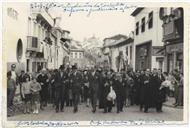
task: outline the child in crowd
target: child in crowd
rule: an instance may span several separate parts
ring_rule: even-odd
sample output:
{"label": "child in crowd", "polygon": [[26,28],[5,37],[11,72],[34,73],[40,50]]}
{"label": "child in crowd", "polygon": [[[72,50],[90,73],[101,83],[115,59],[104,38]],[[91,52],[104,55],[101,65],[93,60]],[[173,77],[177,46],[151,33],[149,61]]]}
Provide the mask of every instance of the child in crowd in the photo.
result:
{"label": "child in crowd", "polygon": [[25,107],[24,110],[24,114],[26,114],[26,113],[30,114],[31,106],[31,95],[32,97],[31,93],[30,78],[29,76],[26,76],[25,80],[26,79],[22,86],[22,95],[24,99],[25,106],[23,107]]}
{"label": "child in crowd", "polygon": [[32,97],[33,108],[34,106],[33,111],[34,109],[33,113],[35,114],[38,114],[39,112],[39,105],[40,97],[39,92],[41,89],[41,85],[37,82],[36,77],[33,77],[33,79],[31,83],[30,82]]}

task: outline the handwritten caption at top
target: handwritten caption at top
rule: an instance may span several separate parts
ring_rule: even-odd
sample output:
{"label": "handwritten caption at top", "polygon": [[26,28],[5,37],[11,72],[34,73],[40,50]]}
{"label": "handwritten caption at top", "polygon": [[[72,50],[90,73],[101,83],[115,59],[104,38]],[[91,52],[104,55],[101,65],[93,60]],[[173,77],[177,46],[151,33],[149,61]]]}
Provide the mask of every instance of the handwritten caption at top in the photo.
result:
{"label": "handwritten caption at top", "polygon": [[110,3],[106,2],[90,3],[91,2],[85,3],[58,3],[54,2],[48,3],[49,2],[41,3],[33,2],[35,3],[31,3],[31,9],[33,12],[37,12],[54,10],[58,10],[69,14],[70,17],[73,13],[82,12],[86,12],[89,17],[92,12],[105,11],[118,11],[125,12],[127,9],[132,8],[136,8],[136,6],[132,5],[128,5],[127,3],[117,2],[112,2]]}

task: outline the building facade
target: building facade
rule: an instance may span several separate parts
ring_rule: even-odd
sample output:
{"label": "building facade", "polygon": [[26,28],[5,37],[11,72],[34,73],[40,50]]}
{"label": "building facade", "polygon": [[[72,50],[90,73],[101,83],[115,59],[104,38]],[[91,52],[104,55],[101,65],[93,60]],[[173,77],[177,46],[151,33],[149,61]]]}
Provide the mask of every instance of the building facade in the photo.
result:
{"label": "building facade", "polygon": [[[30,3],[25,3],[21,8],[19,3],[6,3],[3,7],[3,13],[4,11],[3,18],[4,26],[3,31],[4,29],[3,41],[5,45],[5,51],[7,51],[6,55],[5,54],[5,59],[7,63],[7,71],[13,63],[17,65],[17,72],[24,70],[28,72],[39,72],[42,68],[55,69],[64,63],[69,61],[69,52],[70,40],[68,36],[70,32],[62,29],[57,25],[58,20],[61,20],[56,18],[52,18],[50,14],[43,10],[37,12],[33,12],[30,8]],[[12,53],[8,55],[7,53]]]}
{"label": "building facade", "polygon": [[164,70],[164,57],[162,54],[158,54],[158,51],[163,48],[163,43],[162,39],[163,35],[162,26],[163,21],[159,18],[159,8],[138,8],[130,15],[133,16],[135,19],[135,27],[134,40],[134,44],[133,57],[135,58],[133,61],[135,71],[136,70],[152,69],[155,68]]}
{"label": "building facade", "polygon": [[60,66],[61,65],[68,63],[69,63],[70,46],[70,42],[71,40],[69,36],[70,32],[66,30],[64,30],[59,27],[54,27],[53,32],[55,36],[56,34],[57,40],[57,41],[55,45],[55,58],[54,58],[56,63],[54,64],[54,68],[58,69]]}
{"label": "building facade", "polygon": [[78,68],[84,68],[85,66],[84,51],[82,48],[78,48],[74,46],[71,46],[70,51],[70,56],[69,61],[70,59],[70,65],[77,65]]}
{"label": "building facade", "polygon": [[27,3],[22,3],[23,5],[21,9],[20,4],[21,3],[3,3],[3,27],[2,26],[3,32],[3,60],[4,65],[7,65],[7,70],[10,70],[12,64],[16,64],[17,67],[16,70],[18,73],[22,70],[25,70],[26,64],[26,60],[25,51],[27,47],[27,27],[28,29],[27,22],[27,18],[30,14],[29,15],[30,9],[30,5]]}
{"label": "building facade", "polygon": [[54,26],[54,19],[45,11],[41,12],[35,13],[32,12],[30,16],[28,18],[28,26],[27,47],[26,52],[27,60],[26,71],[33,72],[37,72],[39,71],[43,68],[47,68],[52,69],[56,68],[57,59],[56,55],[57,43],[57,39],[58,41],[56,34],[52,32],[52,30]]}
{"label": "building facade", "polygon": [[177,8],[160,8],[160,17],[163,21],[163,26],[162,24],[163,30],[163,37],[164,45],[165,61],[166,67],[165,67],[167,72],[171,72],[172,70],[176,69],[181,72],[183,72],[183,61],[184,63],[183,56],[183,36],[184,28],[183,17],[184,19],[183,12],[183,8],[179,7],[175,7]]}
{"label": "building facade", "polygon": [[105,64],[106,64],[106,61],[112,70],[113,69],[115,71],[120,71],[122,69],[132,68],[133,64],[132,63],[133,57],[132,59],[133,47],[133,38],[122,35],[119,34],[119,35],[114,36],[109,38],[105,38],[104,40],[103,51],[104,55],[107,56],[107,60],[105,60]]}

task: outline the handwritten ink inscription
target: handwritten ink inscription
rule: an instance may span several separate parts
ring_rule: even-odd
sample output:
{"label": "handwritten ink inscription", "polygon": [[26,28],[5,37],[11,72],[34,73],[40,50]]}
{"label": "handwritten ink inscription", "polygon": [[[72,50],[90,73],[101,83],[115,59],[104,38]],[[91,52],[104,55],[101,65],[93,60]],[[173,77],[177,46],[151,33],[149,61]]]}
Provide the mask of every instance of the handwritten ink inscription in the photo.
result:
{"label": "handwritten ink inscription", "polygon": [[113,126],[128,125],[136,125],[151,124],[162,124],[165,122],[162,120],[144,120],[142,119],[137,121],[133,120],[121,121],[92,121],[94,120],[90,121],[90,125],[93,126]]}
{"label": "handwritten ink inscription", "polygon": [[110,2],[112,3],[104,2],[93,3],[87,2],[89,3],[31,3],[31,7],[32,11],[44,11],[42,10],[48,11],[52,9],[58,9],[69,14],[70,17],[73,13],[82,12],[86,12],[88,17],[89,16],[92,12],[105,11],[117,11],[126,12],[124,11],[130,8],[136,8],[136,6],[130,5],[126,4],[128,3],[116,2]]}
{"label": "handwritten ink inscription", "polygon": [[[135,120],[119,121],[96,121],[92,120],[85,124],[85,126],[120,126],[135,125],[152,124],[163,124],[166,122],[163,120],[147,120],[142,119],[135,121]],[[82,124],[80,122],[76,121],[66,121],[68,122],[60,121],[20,121],[17,123],[17,127],[36,127],[34,126],[43,127],[65,127],[70,126],[72,127],[77,126],[81,126]]]}
{"label": "handwritten ink inscription", "polygon": [[58,121],[20,121],[17,123],[17,127],[29,127],[33,126],[36,127],[34,126],[43,127],[57,127],[72,126],[78,126],[79,124],[79,122],[73,121],[68,122]]}

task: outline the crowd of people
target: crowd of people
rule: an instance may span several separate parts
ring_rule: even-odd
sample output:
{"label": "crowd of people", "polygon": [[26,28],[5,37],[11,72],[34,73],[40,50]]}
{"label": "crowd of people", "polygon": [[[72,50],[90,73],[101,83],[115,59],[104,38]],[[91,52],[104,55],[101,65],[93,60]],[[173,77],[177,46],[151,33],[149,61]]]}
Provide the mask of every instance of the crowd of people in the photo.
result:
{"label": "crowd of people", "polygon": [[162,112],[162,105],[167,99],[167,97],[171,96],[175,97],[175,101],[174,106],[183,105],[183,74],[175,70],[170,73],[164,72],[158,69],[154,69],[151,71],[149,69],[133,72],[131,69],[130,71],[122,70],[119,72],[115,72],[112,70],[106,70],[102,68],[86,68],[82,70],[77,69],[77,66],[61,65],[59,69],[52,70],[44,69],[37,73],[27,73],[22,70],[19,77],[15,71],[16,66],[14,63],[11,67],[11,71],[7,72],[7,106],[10,110],[14,103],[14,95],[18,85],[19,87],[20,97],[23,102],[24,106],[24,113],[32,113],[37,114],[41,111],[45,111],[46,106],[51,103],[54,108],[56,113],[63,112],[66,107],[73,107],[73,112],[75,113],[79,111],[78,106],[81,103],[85,103],[86,107],[92,107],[92,113],[95,113],[97,109],[103,109],[103,112],[106,113],[112,112],[112,108],[116,106],[116,112],[118,113],[122,112],[124,107],[139,105],[139,110],[147,113],[149,108],[155,108],[157,112]]}

